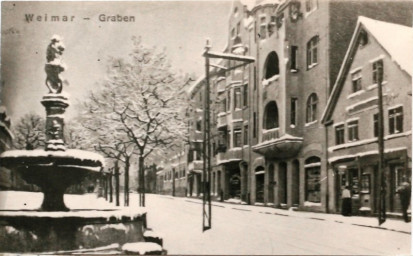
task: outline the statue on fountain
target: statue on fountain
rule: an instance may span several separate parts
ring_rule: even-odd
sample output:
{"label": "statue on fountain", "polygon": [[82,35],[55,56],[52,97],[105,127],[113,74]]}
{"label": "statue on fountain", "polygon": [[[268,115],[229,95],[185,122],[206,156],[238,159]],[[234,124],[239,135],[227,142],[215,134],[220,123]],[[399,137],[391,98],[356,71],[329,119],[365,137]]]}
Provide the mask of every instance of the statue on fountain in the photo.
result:
{"label": "statue on fountain", "polygon": [[63,64],[61,56],[65,48],[60,37],[56,35],[54,35],[51,40],[50,44],[48,45],[47,50],[46,56],[47,62],[45,66],[45,71],[47,75],[46,81],[46,85],[48,88],[50,93],[58,94],[62,92],[63,84],[62,80],[59,75],[65,70],[65,65]]}

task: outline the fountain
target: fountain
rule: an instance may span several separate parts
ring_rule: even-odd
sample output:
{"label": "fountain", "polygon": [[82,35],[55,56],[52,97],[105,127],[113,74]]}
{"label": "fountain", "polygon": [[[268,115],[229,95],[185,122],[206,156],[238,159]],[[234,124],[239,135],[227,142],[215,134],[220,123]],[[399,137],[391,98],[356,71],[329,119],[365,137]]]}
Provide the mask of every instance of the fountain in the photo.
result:
{"label": "fountain", "polygon": [[[44,150],[13,150],[4,152],[0,156],[0,165],[18,172],[26,182],[37,185],[41,190],[44,196],[40,208],[31,210],[14,209],[10,210],[0,209],[0,252],[19,252],[80,253],[86,253],[101,247],[101,252],[108,251],[122,252],[122,245],[126,246],[123,252],[136,243],[142,244],[149,238],[144,236],[146,225],[146,212],[141,208],[128,208],[110,207],[103,209],[82,209],[70,210],[64,203],[64,193],[69,186],[79,183],[89,174],[101,172],[105,160],[98,154],[82,150],[66,149],[63,132],[64,128],[64,116],[65,110],[69,105],[68,96],[62,91],[63,85],[60,73],[66,70],[61,58],[64,48],[61,38],[54,35],[47,49],[47,61],[45,69],[47,75],[46,82],[49,93],[43,97],[41,102],[46,110],[46,141]],[[157,252],[153,249],[150,253],[157,253],[162,252],[162,246]]]}

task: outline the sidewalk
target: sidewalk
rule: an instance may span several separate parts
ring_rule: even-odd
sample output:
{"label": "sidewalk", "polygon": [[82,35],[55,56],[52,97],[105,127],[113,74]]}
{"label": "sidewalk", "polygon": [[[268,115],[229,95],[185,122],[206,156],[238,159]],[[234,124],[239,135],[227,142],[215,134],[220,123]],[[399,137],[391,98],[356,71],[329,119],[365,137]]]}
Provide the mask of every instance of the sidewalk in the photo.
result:
{"label": "sidewalk", "polygon": [[[386,222],[379,226],[377,217],[353,216],[347,217],[337,214],[333,214],[312,212],[302,211],[286,210],[269,207],[237,204],[224,202],[219,202],[213,201],[211,206],[237,210],[254,212],[264,214],[270,214],[288,217],[312,219],[314,220],[334,222],[339,223],[364,227],[386,230],[408,234],[411,234],[411,223],[406,223],[400,219],[395,219],[387,218]],[[177,200],[182,200],[193,203],[202,204],[202,200],[200,198],[174,197],[166,195],[159,195],[162,196]]]}

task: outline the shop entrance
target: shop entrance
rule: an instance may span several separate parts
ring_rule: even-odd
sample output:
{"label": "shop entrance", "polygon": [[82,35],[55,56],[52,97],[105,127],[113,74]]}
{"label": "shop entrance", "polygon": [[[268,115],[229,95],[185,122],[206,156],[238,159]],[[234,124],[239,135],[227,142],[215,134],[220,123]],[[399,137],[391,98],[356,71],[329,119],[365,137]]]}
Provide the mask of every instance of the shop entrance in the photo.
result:
{"label": "shop entrance", "polygon": [[265,172],[263,167],[257,167],[255,171],[255,180],[256,180],[255,184],[256,192],[256,197],[255,201],[261,203],[265,202],[264,201],[264,190]]}

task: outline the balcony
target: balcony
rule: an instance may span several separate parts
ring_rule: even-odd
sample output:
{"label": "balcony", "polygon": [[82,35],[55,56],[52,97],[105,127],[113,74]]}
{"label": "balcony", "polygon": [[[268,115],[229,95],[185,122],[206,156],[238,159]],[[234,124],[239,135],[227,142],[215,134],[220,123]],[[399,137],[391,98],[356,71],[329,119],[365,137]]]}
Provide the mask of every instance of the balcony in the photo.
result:
{"label": "balcony", "polygon": [[194,172],[198,171],[203,170],[203,161],[201,160],[195,160],[195,161],[188,163],[188,171],[196,171]]}
{"label": "balcony", "polygon": [[224,112],[222,112],[217,115],[217,128],[223,127],[227,126],[227,114]]}
{"label": "balcony", "polygon": [[264,130],[263,133],[263,137],[262,141],[265,141],[277,139],[279,138],[279,128],[273,128],[275,129]]}
{"label": "balcony", "polygon": [[295,137],[288,134],[284,134],[283,136],[279,137],[279,128],[268,130],[263,131],[262,142],[252,147],[253,151],[265,156],[269,158],[282,158],[291,157],[296,155],[300,149],[302,145],[303,139],[302,137]]}
{"label": "balcony", "polygon": [[217,164],[224,164],[233,162],[237,162],[241,161],[242,157],[242,148],[240,147],[236,147],[238,148],[232,148],[226,151],[227,152],[222,152],[218,153],[217,158]]}

